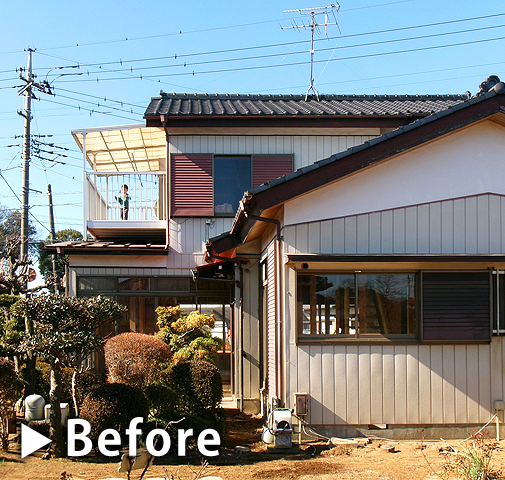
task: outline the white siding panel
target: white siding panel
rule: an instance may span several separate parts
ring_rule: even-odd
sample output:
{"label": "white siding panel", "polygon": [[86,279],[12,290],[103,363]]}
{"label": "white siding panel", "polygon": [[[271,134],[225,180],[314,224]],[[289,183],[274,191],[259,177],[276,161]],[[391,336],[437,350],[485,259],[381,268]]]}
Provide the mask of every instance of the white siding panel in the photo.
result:
{"label": "white siding panel", "polygon": [[419,424],[419,392],[420,388],[419,375],[419,350],[417,346],[413,346],[408,348],[407,355],[407,424]]}
{"label": "white siding panel", "polygon": [[381,244],[380,246],[381,252],[387,252],[389,253],[393,251],[393,214],[392,210],[388,210],[381,213]]}
{"label": "white siding panel", "polygon": [[477,253],[488,253],[490,249],[490,240],[489,236],[490,232],[489,230],[490,226],[489,209],[489,196],[481,196],[476,198],[477,202]]}
{"label": "white siding panel", "polygon": [[326,425],[335,423],[335,410],[334,401],[336,396],[335,393],[335,386],[333,382],[327,380],[335,378],[334,365],[334,354],[332,346],[322,346],[321,371],[322,393],[322,423]]}
{"label": "white siding panel", "polygon": [[379,423],[383,423],[383,410],[384,406],[383,401],[383,384],[382,380],[383,374],[383,356],[382,354],[383,346],[370,346],[370,353],[371,358],[370,365],[371,387],[370,398],[370,424]]}
{"label": "white siding panel", "polygon": [[443,405],[443,419],[444,423],[455,423],[455,407],[454,409],[455,401],[455,345],[444,345],[442,348],[442,362],[443,374],[442,381],[443,399],[442,397]]}
{"label": "white siding panel", "polygon": [[405,217],[405,209],[397,209],[393,211],[393,253],[398,254],[402,254],[406,253],[406,249],[405,240],[406,236]]}
{"label": "white siding panel", "polygon": [[347,409],[345,421],[350,424],[359,424],[359,411],[358,407],[359,401],[359,369],[358,346],[347,346],[346,370],[347,392]]}

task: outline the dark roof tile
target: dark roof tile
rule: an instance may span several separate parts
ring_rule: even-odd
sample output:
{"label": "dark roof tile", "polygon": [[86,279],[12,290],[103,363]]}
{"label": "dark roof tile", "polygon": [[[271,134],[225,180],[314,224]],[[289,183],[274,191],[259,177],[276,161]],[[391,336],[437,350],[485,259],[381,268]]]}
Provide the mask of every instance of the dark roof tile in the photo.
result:
{"label": "dark roof tile", "polygon": [[172,94],[162,93],[160,97],[153,97],[145,113],[145,118],[156,117],[161,115],[178,116],[337,116],[342,115],[369,116],[426,115],[447,109],[466,101],[466,95],[335,95],[321,95],[319,101],[314,98],[305,99],[305,95],[273,95],[211,94]]}

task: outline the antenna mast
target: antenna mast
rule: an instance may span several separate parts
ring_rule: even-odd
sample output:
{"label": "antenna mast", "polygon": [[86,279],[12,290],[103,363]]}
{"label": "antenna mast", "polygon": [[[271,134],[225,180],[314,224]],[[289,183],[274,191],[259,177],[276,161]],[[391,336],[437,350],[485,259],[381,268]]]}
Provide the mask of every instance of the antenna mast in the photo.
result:
{"label": "antenna mast", "polygon": [[[286,27],[281,27],[283,30],[288,29],[310,28],[311,32],[310,66],[310,83],[305,95],[305,100],[307,100],[311,90],[315,95],[317,100],[319,101],[319,94],[317,90],[314,86],[313,70],[314,48],[314,29],[324,24],[325,31],[325,35],[327,35],[327,27],[330,25],[338,25],[335,14],[340,9],[340,5],[337,3],[328,6],[289,10],[282,11],[286,13],[298,12],[302,15],[310,15],[310,23],[306,24],[298,25],[294,21],[292,26]],[[318,23],[316,19],[316,15],[324,15],[325,19],[323,24]],[[333,22],[328,22],[328,16],[330,13],[333,17]]]}

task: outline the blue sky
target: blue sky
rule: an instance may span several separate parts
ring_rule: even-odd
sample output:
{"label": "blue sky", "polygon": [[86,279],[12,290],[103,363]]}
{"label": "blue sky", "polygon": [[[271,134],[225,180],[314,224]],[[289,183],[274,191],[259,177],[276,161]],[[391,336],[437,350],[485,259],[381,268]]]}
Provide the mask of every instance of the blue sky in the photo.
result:
{"label": "blue sky", "polygon": [[[41,239],[48,235],[47,184],[51,184],[54,196],[56,229],[71,228],[82,229],[82,158],[70,134],[71,130],[92,127],[142,123],[142,115],[152,96],[157,96],[159,91],[197,93],[305,93],[309,84],[310,29],[281,30],[281,26],[307,23],[309,17],[282,11],[326,5],[316,2],[258,0],[254,2],[198,1],[187,2],[114,0],[81,2],[55,1],[48,3],[29,0],[21,5],[13,2],[3,5],[0,26],[0,204],[6,208],[19,208],[22,177],[21,137],[24,119],[16,113],[23,108],[23,98],[17,95],[21,83],[15,69],[26,66],[28,46],[34,48],[33,67],[37,81],[48,80],[56,96],[38,94],[33,103],[32,135],[54,135],[41,139],[70,150],[52,149],[68,156],[47,155],[61,163],[33,159],[30,169],[31,211]],[[480,83],[491,73],[505,78],[503,53],[505,42],[505,8],[498,2],[487,2],[485,9],[470,1],[400,0],[342,0],[337,15],[338,26],[329,26],[327,38],[323,29],[316,35],[314,75],[316,88],[321,93],[344,94],[436,94],[476,92]]]}

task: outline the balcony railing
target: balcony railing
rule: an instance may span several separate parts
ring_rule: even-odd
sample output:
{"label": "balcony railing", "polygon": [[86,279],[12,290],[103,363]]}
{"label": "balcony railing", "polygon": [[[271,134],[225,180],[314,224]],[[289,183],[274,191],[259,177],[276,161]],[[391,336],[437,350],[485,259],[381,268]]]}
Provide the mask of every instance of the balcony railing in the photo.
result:
{"label": "balcony railing", "polygon": [[122,185],[127,185],[130,198],[128,220],[142,221],[149,220],[166,220],[165,206],[166,176],[157,172],[107,173],[87,172],[86,192],[87,220],[121,220],[121,205],[117,199],[120,195]]}

